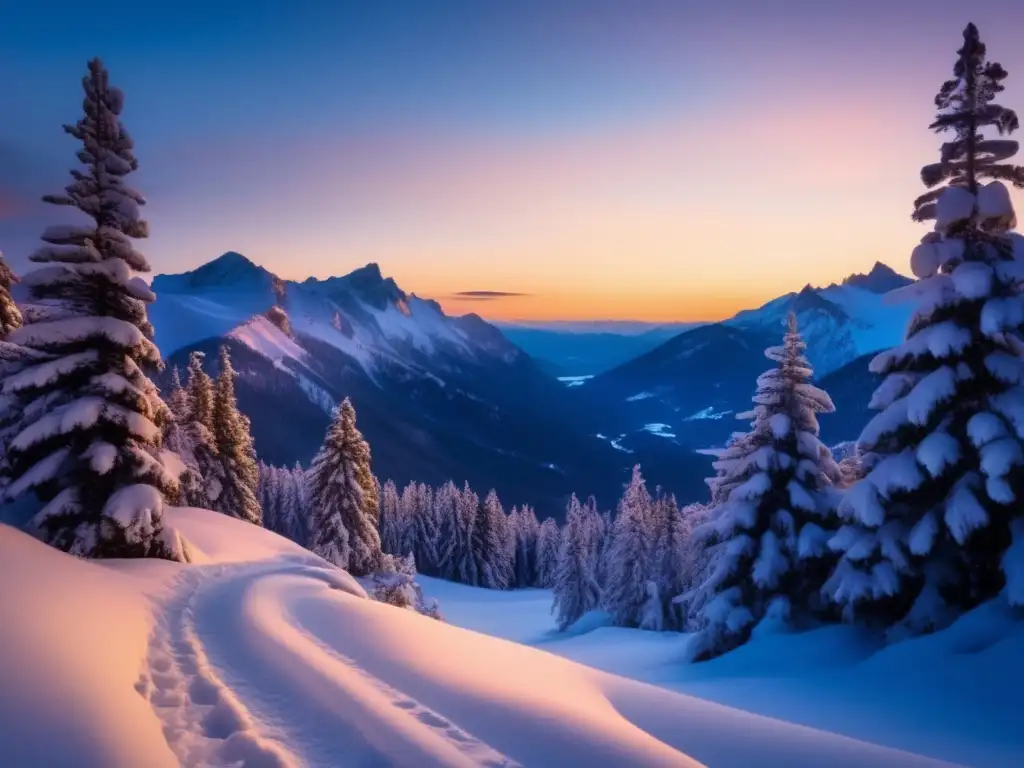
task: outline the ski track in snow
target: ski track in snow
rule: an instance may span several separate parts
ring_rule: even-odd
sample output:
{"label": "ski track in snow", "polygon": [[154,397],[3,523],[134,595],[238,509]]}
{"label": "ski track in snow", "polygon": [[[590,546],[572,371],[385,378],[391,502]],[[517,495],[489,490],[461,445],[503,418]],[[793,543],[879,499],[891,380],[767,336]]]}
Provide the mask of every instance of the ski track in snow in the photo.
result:
{"label": "ski track in snow", "polygon": [[[180,577],[176,591],[159,612],[149,645],[146,668],[136,686],[160,718],[167,742],[185,768],[281,768],[346,765],[377,766],[410,765],[480,766],[518,768],[519,764],[464,731],[448,719],[375,677],[298,625],[276,587],[332,588],[324,569],[277,564],[198,567]],[[283,746],[286,742],[301,753],[294,756]]]}

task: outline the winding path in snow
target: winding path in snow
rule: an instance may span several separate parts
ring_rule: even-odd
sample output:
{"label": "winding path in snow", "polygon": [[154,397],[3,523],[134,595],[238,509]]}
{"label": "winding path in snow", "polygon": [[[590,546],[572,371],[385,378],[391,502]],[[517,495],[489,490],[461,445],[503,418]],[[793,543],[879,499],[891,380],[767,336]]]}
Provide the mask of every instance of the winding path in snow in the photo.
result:
{"label": "winding path in snow", "polygon": [[[463,766],[512,767],[518,765],[435,712],[370,675],[334,649],[294,625],[278,590],[316,593],[339,587],[326,569],[300,565],[220,566],[186,573],[158,621],[149,646],[149,670],[139,684],[163,722],[165,736],[183,766],[241,765],[250,768],[289,768],[296,765],[321,766],[355,765],[366,766]],[[269,601],[260,597],[268,591],[275,594]]]}
{"label": "winding path in snow", "polygon": [[930,767],[942,765],[936,761],[739,711],[594,670],[538,650],[463,630],[357,596],[347,574],[305,561],[277,559],[260,563],[185,568],[171,596],[163,603],[149,644],[148,667],[136,686],[163,722],[165,737],[183,767],[228,766],[250,768],[291,768],[299,766],[407,766],[415,768],[438,766],[565,766],[783,766],[790,768]]}

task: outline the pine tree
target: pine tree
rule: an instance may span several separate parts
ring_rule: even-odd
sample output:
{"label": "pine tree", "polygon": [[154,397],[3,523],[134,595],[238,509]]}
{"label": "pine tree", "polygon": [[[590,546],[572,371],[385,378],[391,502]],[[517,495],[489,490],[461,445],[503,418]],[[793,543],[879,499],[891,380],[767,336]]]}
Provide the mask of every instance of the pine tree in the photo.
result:
{"label": "pine tree", "polygon": [[186,459],[198,475],[198,480],[193,486],[184,488],[184,500],[189,506],[213,510],[214,500],[220,492],[222,469],[216,444],[213,434],[214,392],[213,382],[203,369],[204,354],[199,351],[192,351],[189,360],[186,388],[188,406],[187,415],[182,417],[185,442],[191,452],[191,457]]}
{"label": "pine tree", "polygon": [[755,623],[768,616],[802,621],[823,611],[817,596],[832,561],[826,557],[828,535],[823,524],[833,502],[832,485],[838,480],[838,469],[828,449],[819,441],[817,415],[835,410],[827,394],[810,384],[812,372],[804,354],[805,345],[798,331],[794,314],[790,313],[783,346],[769,348],[764,354],[777,365],[758,378],[752,429],[746,437],[733,442],[714,464],[730,491],[709,526],[716,554],[706,582],[699,588],[703,629],[690,648],[697,659],[711,658],[746,642]]}
{"label": "pine tree", "polygon": [[163,426],[163,445],[165,449],[176,454],[180,458],[179,491],[178,499],[187,503],[199,495],[202,489],[203,479],[195,459],[195,447],[193,443],[193,432],[190,428],[191,414],[192,410],[188,391],[182,386],[179,370],[176,365],[173,369],[170,395],[167,403],[169,412]]}
{"label": "pine tree", "polygon": [[415,486],[415,515],[412,522],[415,527],[414,537],[416,545],[414,552],[418,570],[427,575],[436,575],[438,571],[438,532],[439,524],[436,516],[437,510],[434,503],[432,488],[422,483]]}
{"label": "pine tree", "polygon": [[369,574],[379,566],[382,554],[374,511],[371,507],[375,491],[369,447],[356,426],[356,412],[347,397],[338,409],[335,417],[326,434],[323,445],[314,460],[309,474],[310,494],[310,541],[312,550],[326,559],[358,576]]}
{"label": "pine tree", "polygon": [[516,542],[515,559],[515,566],[516,582],[519,587],[528,587],[536,585],[538,580],[537,573],[538,542],[540,525],[533,509],[529,505],[524,505],[516,516],[515,521]]}
{"label": "pine tree", "polygon": [[478,510],[480,506],[480,499],[466,481],[463,490],[456,496],[454,537],[455,535],[455,567],[453,579],[462,583],[473,585],[480,584],[480,576],[474,556],[473,541]]}
{"label": "pine tree", "polygon": [[150,270],[147,259],[133,247],[132,239],[147,237],[148,228],[138,209],[145,199],[124,181],[137,167],[132,140],[119,120],[124,100],[121,91],[109,85],[106,68],[95,58],[84,80],[84,116],[64,131],[83,143],[77,155],[83,167],[75,170],[63,194],[45,197],[46,203],[77,208],[91,223],[48,227],[42,235],[45,244],[29,258],[42,266],[23,278],[33,301],[45,308],[7,338],[35,353],[30,364],[4,381],[4,392],[18,397],[24,421],[8,445],[9,495],[16,497],[34,488],[45,505],[33,521],[47,540],[61,549],[86,556],[152,556],[179,559],[185,556],[173,535],[164,533],[162,519],[164,496],[177,494],[177,479],[160,463],[161,426],[165,407],[144,371],[162,365],[145,306],[156,298],[138,274]]}
{"label": "pine tree", "polygon": [[507,543],[502,534],[504,512],[496,492],[492,489],[478,505],[471,537],[472,554],[477,579],[475,585],[493,589],[506,589],[509,570],[507,563]]}
{"label": "pine tree", "polygon": [[304,546],[308,546],[309,536],[309,493],[307,472],[297,460],[292,469],[291,474],[297,494],[297,518],[296,523],[299,536],[296,540]]}
{"label": "pine tree", "polygon": [[301,518],[301,502],[300,479],[293,471],[286,468],[281,468],[283,493],[282,498],[281,528],[280,533],[287,538],[298,543],[304,543],[304,532]]}
{"label": "pine tree", "polygon": [[[921,179],[930,190],[915,201],[915,220],[936,219],[935,231],[924,236],[910,258],[920,302],[902,345],[875,357],[871,370],[885,377],[870,405],[880,412],[865,428],[858,442],[863,477],[848,491],[838,511],[846,523],[830,544],[843,555],[825,590],[844,609],[844,616],[887,626],[896,634],[926,632],[943,626],[960,612],[1007,589],[1011,602],[1024,605],[1024,445],[1024,366],[1020,328],[1024,310],[1021,237],[1006,231],[1016,223],[1008,191],[998,179],[1024,187],[1024,168],[1001,163],[1017,151],[1016,141],[983,138],[982,129],[992,126],[1002,135],[1018,129],[1017,114],[993,102],[1008,74],[999,64],[987,62],[985,48],[973,23],[966,28],[952,78],[943,84],[935,100],[939,113],[931,129],[954,134],[942,147],[940,162],[922,168]],[[997,179],[982,187],[981,178]]]}
{"label": "pine tree", "polygon": [[400,557],[405,554],[402,550],[402,546],[406,533],[406,521],[404,517],[400,498],[393,480],[388,480],[384,485],[382,491],[381,517],[379,526],[382,550],[385,553]]}
{"label": "pine tree", "polygon": [[434,497],[438,528],[436,538],[437,543],[438,575],[442,578],[450,580],[458,580],[459,562],[469,533],[462,528],[460,514],[460,492],[451,480],[440,487]]}
{"label": "pine tree", "polygon": [[555,583],[561,545],[561,535],[560,530],[555,520],[549,517],[539,526],[537,545],[537,572],[535,586],[543,588],[552,588]]}
{"label": "pine tree", "polygon": [[653,514],[651,498],[638,465],[636,465],[629,483],[620,502],[617,514],[613,523],[612,538],[609,553],[607,577],[608,581],[604,596],[604,606],[618,626],[639,627],[642,609],[647,598],[647,583],[653,573],[652,564]]}
{"label": "pine tree", "polygon": [[214,385],[212,433],[215,443],[219,460],[219,491],[213,499],[213,510],[259,525],[263,519],[256,493],[258,478],[257,459],[250,431],[250,420],[238,410],[234,383],[237,375],[232,366],[227,345],[220,348],[220,370]]}
{"label": "pine tree", "polygon": [[417,537],[419,533],[415,522],[418,512],[418,487],[416,483],[409,483],[403,490],[400,498],[403,518],[408,521],[405,531],[405,536],[402,547],[402,554],[413,554],[414,558],[419,546]]}
{"label": "pine tree", "polygon": [[657,584],[662,607],[663,623],[666,629],[681,630],[683,622],[678,609],[673,603],[673,599],[685,590],[688,571],[686,546],[690,533],[689,524],[679,510],[675,497],[660,495],[655,504],[655,518],[660,522],[657,526],[658,532],[654,545],[654,579]]}
{"label": "pine tree", "polygon": [[559,631],[563,631],[577,621],[586,613],[599,606],[600,593],[589,558],[589,530],[584,510],[574,493],[567,507],[566,525],[562,531],[559,553],[553,579],[553,602],[552,611],[555,615]]}

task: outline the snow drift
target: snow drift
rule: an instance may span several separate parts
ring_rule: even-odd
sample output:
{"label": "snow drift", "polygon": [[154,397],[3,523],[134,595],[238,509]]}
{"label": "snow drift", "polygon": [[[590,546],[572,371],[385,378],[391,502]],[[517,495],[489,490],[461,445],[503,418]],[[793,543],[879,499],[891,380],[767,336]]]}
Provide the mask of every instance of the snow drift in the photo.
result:
{"label": "snow drift", "polygon": [[935,761],[735,710],[591,669],[536,649],[484,636],[370,600],[352,579],[304,550],[262,529],[204,510],[172,510],[168,519],[190,542],[203,564],[185,566],[164,562],[86,562],[52,550],[11,528],[0,527],[0,573],[10,588],[0,608],[0,682],[5,693],[0,711],[0,746],[7,760],[16,765],[139,766],[234,764],[261,766],[376,764],[421,766],[498,765],[927,766]]}

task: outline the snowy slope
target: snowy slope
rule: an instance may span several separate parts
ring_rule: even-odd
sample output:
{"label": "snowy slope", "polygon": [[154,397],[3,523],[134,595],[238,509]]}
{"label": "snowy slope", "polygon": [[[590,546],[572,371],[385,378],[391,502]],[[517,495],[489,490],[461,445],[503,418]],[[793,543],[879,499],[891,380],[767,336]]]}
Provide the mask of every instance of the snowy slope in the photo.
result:
{"label": "snowy slope", "polygon": [[175,510],[169,517],[202,554],[198,565],[127,561],[98,564],[67,557],[10,528],[0,527],[0,574],[8,588],[0,608],[0,681],[3,685],[0,749],[11,765],[141,766],[204,765],[291,766],[307,765],[484,766],[929,766],[939,762],[751,714],[592,669],[532,648],[481,635],[369,600],[350,577],[264,530],[203,510]]}
{"label": "snowy slope", "polygon": [[662,633],[613,627],[603,612],[589,614],[563,634],[556,631],[550,612],[550,590],[497,592],[421,577],[425,593],[440,600],[447,619],[458,626],[536,647],[605,671],[766,716],[967,765],[996,768],[1017,766],[1024,747],[1020,691],[1024,686],[1024,614],[998,602],[984,605],[941,633],[910,640],[882,649],[877,638],[849,627],[833,627],[798,635],[762,635],[743,648],[713,661],[693,666],[682,662],[687,636],[671,632]]}

